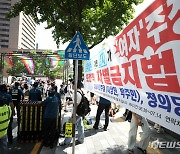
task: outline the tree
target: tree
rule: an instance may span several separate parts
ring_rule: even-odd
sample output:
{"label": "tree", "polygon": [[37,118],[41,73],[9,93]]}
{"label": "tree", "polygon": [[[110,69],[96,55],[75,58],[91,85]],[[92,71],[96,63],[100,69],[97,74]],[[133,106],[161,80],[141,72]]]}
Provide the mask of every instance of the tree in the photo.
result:
{"label": "tree", "polygon": [[[78,30],[82,35],[84,40],[90,49],[101,42],[106,38],[111,35],[115,35],[122,30],[123,26],[127,24],[129,20],[133,18],[133,14],[134,10],[133,6],[143,2],[143,0],[21,0],[14,5],[8,16],[10,18],[18,16],[21,11],[28,15],[32,16],[36,23],[47,22],[47,29],[53,28],[52,34],[54,39],[56,42],[57,46],[59,46],[60,42],[64,43],[72,39],[72,38]],[[82,78],[82,61],[79,61],[79,70],[78,74],[80,79]]]}

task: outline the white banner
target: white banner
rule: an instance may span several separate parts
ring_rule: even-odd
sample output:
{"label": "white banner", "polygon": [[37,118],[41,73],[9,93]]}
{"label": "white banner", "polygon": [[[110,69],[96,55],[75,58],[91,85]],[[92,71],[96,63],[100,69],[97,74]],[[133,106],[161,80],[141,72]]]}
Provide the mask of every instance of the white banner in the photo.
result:
{"label": "white banner", "polygon": [[84,69],[85,88],[93,92],[98,95],[100,95],[129,109],[177,133],[180,134],[180,59],[179,61],[180,53],[180,9],[179,0],[174,1],[170,0],[158,0],[153,3],[140,15],[122,31],[122,32],[112,39],[110,39],[94,48],[89,52],[97,54],[89,59],[91,60],[85,62]]}

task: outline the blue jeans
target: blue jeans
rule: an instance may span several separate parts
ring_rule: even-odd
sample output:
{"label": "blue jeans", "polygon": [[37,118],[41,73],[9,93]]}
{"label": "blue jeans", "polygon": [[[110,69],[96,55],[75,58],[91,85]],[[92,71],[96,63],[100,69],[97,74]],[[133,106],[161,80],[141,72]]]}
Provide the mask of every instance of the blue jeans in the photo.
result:
{"label": "blue jeans", "polygon": [[7,154],[8,149],[7,144],[7,135],[6,135],[0,138],[0,154]]}
{"label": "blue jeans", "polygon": [[[76,126],[78,133],[77,138],[79,142],[83,143],[84,141],[84,128],[83,121],[81,116],[76,116]],[[66,138],[68,137],[66,137],[64,141],[65,144],[70,144],[70,143],[72,139],[71,137]]]}

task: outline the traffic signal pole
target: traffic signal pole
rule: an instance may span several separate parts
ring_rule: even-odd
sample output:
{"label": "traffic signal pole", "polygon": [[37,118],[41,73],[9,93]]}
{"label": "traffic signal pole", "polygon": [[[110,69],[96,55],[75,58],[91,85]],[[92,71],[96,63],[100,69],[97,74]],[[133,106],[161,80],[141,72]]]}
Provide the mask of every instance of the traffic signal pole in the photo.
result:
{"label": "traffic signal pole", "polygon": [[77,101],[77,87],[78,73],[78,60],[75,60],[75,78],[74,87],[75,85],[74,92],[74,100],[73,115],[73,127],[74,125],[73,129],[74,127],[73,134],[73,143],[72,150],[72,154],[75,154],[75,138],[76,138],[75,134],[76,130],[75,132],[76,128],[76,115]]}

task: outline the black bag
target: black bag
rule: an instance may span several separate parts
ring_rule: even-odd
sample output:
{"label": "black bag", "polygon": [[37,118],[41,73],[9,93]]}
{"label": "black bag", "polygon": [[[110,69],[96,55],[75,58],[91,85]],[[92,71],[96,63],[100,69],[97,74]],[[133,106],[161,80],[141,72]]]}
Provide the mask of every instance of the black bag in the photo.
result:
{"label": "black bag", "polygon": [[64,93],[67,93],[67,89],[68,85],[66,85],[66,87],[64,89]]}
{"label": "black bag", "polygon": [[131,122],[132,114],[132,112],[128,110],[127,113],[127,115],[125,121]]}
{"label": "black bag", "polygon": [[[65,88],[60,88],[60,94],[63,95],[65,94],[64,89]],[[66,88],[66,90],[67,90],[67,89]]]}
{"label": "black bag", "polygon": [[88,100],[85,96],[83,92],[77,91],[78,92],[82,95],[82,97],[81,101],[77,107],[77,108],[76,112],[78,116],[80,116],[84,117],[89,113],[90,113],[91,110],[89,101]]}

